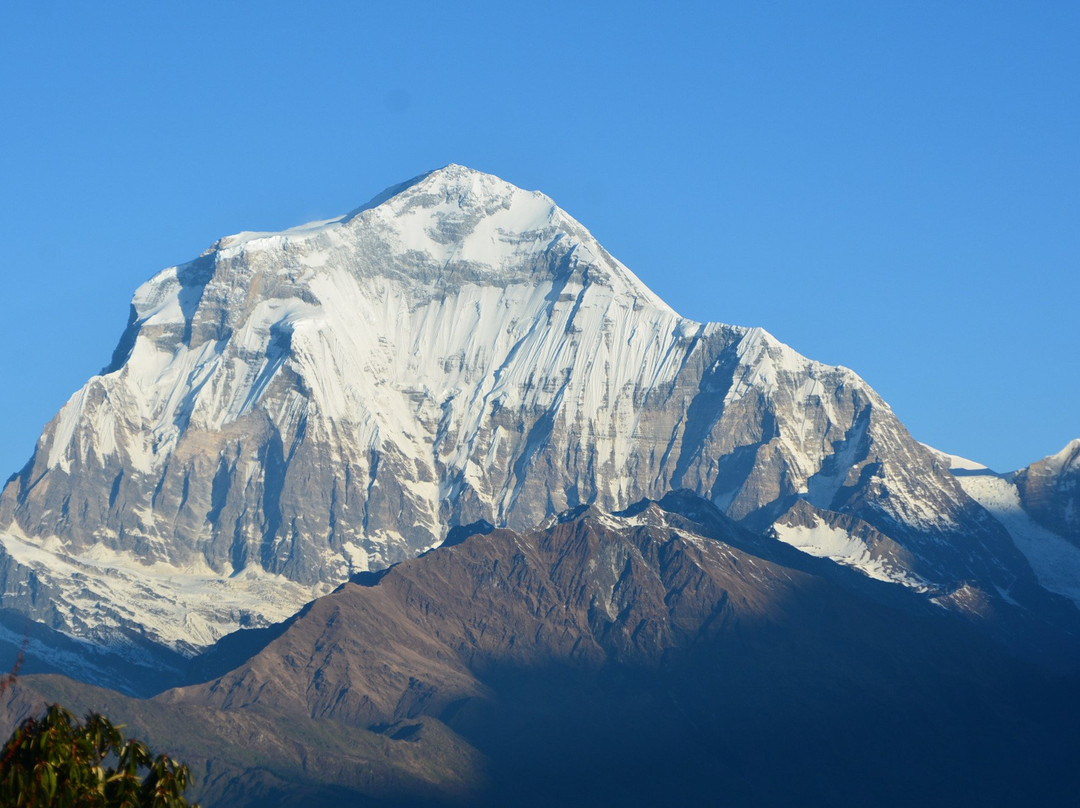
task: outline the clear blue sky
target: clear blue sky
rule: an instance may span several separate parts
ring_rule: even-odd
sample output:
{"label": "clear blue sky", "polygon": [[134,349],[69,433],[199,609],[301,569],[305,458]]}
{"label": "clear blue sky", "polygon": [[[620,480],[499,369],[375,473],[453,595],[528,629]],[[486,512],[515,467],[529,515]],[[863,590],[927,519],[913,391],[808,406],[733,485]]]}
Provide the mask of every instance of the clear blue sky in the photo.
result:
{"label": "clear blue sky", "polygon": [[877,388],[919,439],[1007,471],[1056,451],[1080,430],[1080,3],[898,2],[682,3],[671,9],[643,3],[320,3],[12,2],[0,9],[0,278],[0,379],[0,468],[5,475],[24,464],[45,421],[112,355],[134,288],[160,268],[192,258],[220,236],[244,229],[278,229],[352,209],[389,185],[450,162],[462,163],[550,195],[679,312],[694,319],[762,326],[809,357],[852,367]]}

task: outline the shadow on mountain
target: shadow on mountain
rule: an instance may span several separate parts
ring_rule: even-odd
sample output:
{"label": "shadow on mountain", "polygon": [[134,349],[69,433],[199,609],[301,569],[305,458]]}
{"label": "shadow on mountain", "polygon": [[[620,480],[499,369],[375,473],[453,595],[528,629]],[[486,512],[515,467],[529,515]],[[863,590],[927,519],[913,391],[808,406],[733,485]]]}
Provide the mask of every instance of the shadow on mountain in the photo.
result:
{"label": "shadow on mountain", "polygon": [[981,683],[947,675],[914,677],[908,669],[865,682],[842,670],[851,654],[831,658],[838,668],[827,675],[803,659],[773,652],[759,655],[753,646],[733,655],[730,648],[699,652],[659,673],[616,667],[590,674],[558,668],[493,670],[486,678],[497,694],[496,701],[459,714],[450,724],[491,758],[495,780],[485,799],[493,805],[702,804],[756,806],[1068,804],[1080,783],[1073,761],[1077,750],[1075,681],[1050,690],[1044,680],[1019,676],[1011,681],[1027,692],[1002,691],[993,676]]}
{"label": "shadow on mountain", "polygon": [[175,687],[185,682],[184,673],[187,661],[183,656],[133,633],[118,633],[118,641],[111,644],[98,643],[85,639],[74,639],[11,609],[0,609],[0,671],[11,672],[17,667],[21,674],[60,673],[104,683],[128,695],[147,697],[169,687]]}
{"label": "shadow on mountain", "polygon": [[[188,660],[183,681],[171,686],[189,685],[208,681],[223,675],[239,666],[260,652],[306,614],[310,608],[310,603],[296,614],[282,622],[255,629],[241,629],[224,636],[204,652]],[[159,687],[150,695],[155,695],[169,688]]]}
{"label": "shadow on mountain", "polygon": [[232,670],[144,702],[55,677],[28,677],[4,705],[9,721],[50,699],[79,711],[96,708],[194,766],[200,798],[206,805],[653,805],[694,803],[745,806],[1069,804],[1079,788],[1080,677],[1052,675],[955,616],[895,587],[741,529],[698,497],[674,493],[659,503],[641,503],[614,520],[587,507],[542,530],[480,532],[319,599],[283,626],[228,641],[215,664],[249,655]]}

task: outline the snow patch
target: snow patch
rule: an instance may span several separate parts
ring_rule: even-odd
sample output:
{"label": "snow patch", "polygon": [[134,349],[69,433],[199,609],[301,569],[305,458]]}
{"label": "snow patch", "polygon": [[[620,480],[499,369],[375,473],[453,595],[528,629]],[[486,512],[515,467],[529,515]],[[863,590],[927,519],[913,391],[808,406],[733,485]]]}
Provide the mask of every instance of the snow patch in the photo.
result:
{"label": "snow patch", "polygon": [[874,579],[895,583],[923,592],[928,590],[927,583],[910,572],[883,558],[875,556],[865,542],[840,528],[827,525],[824,521],[816,517],[812,526],[773,524],[773,531],[778,539],[814,557],[825,558],[856,569]]}

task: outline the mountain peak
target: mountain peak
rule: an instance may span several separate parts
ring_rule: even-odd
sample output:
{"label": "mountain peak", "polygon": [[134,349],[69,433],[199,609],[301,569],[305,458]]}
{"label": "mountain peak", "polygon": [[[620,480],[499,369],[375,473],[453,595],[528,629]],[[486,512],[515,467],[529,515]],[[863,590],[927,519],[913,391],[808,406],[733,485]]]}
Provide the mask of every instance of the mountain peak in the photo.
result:
{"label": "mountain peak", "polygon": [[1075,463],[1080,459],[1080,437],[1072,440],[1061,450],[1050,458],[1059,463],[1063,466]]}
{"label": "mountain peak", "polygon": [[451,163],[442,167],[423,173],[401,183],[390,186],[363,205],[347,214],[342,220],[347,222],[365,211],[375,208],[390,200],[400,197],[411,199],[426,197],[431,201],[437,198],[455,198],[462,202],[484,196],[506,197],[516,193],[527,193],[498,177],[455,163]]}
{"label": "mountain peak", "polygon": [[[514,240],[571,223],[585,236],[588,232],[559,209],[550,198],[538,192],[525,191],[498,177],[451,163],[387,190],[368,203],[360,212],[378,211],[367,217],[370,221],[382,220],[403,233],[407,230],[422,231],[410,235],[421,235],[457,250],[479,228],[482,239],[493,242]],[[429,246],[422,252],[432,252]]]}
{"label": "mountain peak", "polygon": [[438,187],[484,189],[489,191],[498,189],[510,192],[523,190],[493,174],[488,173],[463,165],[455,163],[450,163],[444,166],[419,175],[408,183],[412,187],[426,185]]}
{"label": "mountain peak", "polygon": [[[597,242],[590,232],[544,193],[523,189],[494,175],[452,163],[388,189],[338,222],[349,227],[360,240],[374,235],[394,252],[408,254],[420,269],[419,279],[425,287],[434,282],[439,292],[463,282],[504,286],[508,283],[563,283],[571,274],[585,284],[607,286],[625,298],[671,313],[671,309]],[[408,282],[418,280],[415,272]]]}
{"label": "mountain peak", "polygon": [[[494,175],[452,163],[388,188],[348,214],[329,219],[311,222],[277,232],[245,231],[219,239],[202,257],[226,264],[248,252],[269,252],[273,257],[263,265],[288,272],[298,264],[314,269],[348,266],[350,273],[393,278],[423,295],[440,295],[465,283],[504,287],[508,284],[564,283],[571,275],[585,285],[606,287],[624,299],[674,315],[670,307],[600,245],[589,231],[544,193],[522,189]],[[141,310],[140,299],[149,294],[156,299],[156,277],[136,293],[136,307]],[[173,275],[184,268],[169,268],[157,277]]]}
{"label": "mountain peak", "polygon": [[435,182],[448,185],[465,183],[488,182],[496,183],[511,189],[516,187],[494,175],[457,163],[449,163],[444,166],[419,175],[416,179],[417,184],[424,182]]}

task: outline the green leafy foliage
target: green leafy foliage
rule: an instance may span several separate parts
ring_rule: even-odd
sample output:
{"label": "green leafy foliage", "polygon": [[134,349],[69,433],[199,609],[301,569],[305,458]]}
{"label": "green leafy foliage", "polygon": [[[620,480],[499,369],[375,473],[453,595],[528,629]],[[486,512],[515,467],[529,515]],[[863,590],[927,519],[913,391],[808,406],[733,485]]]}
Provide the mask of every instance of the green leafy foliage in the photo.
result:
{"label": "green leafy foliage", "polygon": [[0,752],[0,806],[47,808],[190,808],[183,794],[191,781],[188,768],[164,755],[154,756],[142,741],[125,739],[120,729],[102,715],[91,713],[82,724],[60,705],[52,705],[41,719],[30,717],[19,726]]}

